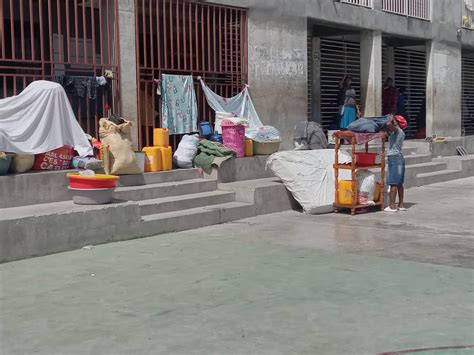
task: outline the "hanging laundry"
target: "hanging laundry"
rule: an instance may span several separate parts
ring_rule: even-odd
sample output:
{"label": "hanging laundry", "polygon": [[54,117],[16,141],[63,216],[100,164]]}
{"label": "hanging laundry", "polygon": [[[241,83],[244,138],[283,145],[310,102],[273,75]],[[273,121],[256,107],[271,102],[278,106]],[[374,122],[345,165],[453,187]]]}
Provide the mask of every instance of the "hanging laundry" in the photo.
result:
{"label": "hanging laundry", "polygon": [[107,79],[103,76],[99,76],[101,77],[96,77],[96,80],[99,86],[103,86],[107,85]]}
{"label": "hanging laundry", "polygon": [[91,100],[97,100],[97,90],[99,86],[98,82],[96,77],[76,76],[59,75],[55,76],[55,82],[56,82],[62,85],[68,95],[76,96],[82,98],[88,98]]}
{"label": "hanging laundry", "polygon": [[198,112],[197,103],[193,80],[192,76],[171,75],[163,74],[162,77],[162,127],[169,129],[170,134],[184,134],[193,132],[197,132]]}
{"label": "hanging laundry", "polygon": [[200,77],[199,79],[209,106],[217,112],[226,112],[231,114],[235,117],[243,117],[249,119],[249,128],[253,130],[264,126],[263,125],[256,111],[250,95],[249,87],[246,84],[245,88],[237,95],[230,98],[225,98],[217,94],[210,89]]}

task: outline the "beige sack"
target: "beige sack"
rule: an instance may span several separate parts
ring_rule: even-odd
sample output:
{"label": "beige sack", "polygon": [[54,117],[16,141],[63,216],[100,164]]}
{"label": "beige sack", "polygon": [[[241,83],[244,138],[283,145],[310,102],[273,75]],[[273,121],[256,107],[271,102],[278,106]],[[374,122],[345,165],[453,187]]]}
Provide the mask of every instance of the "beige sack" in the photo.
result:
{"label": "beige sack", "polygon": [[32,169],[35,161],[35,156],[33,155],[14,155],[11,162],[10,169],[11,172],[17,174],[23,173],[28,171]]}
{"label": "beige sack", "polygon": [[133,124],[128,121],[120,125],[117,125],[104,118],[99,121],[99,134],[101,142],[109,146],[109,151],[110,163],[105,167],[106,173],[117,175],[140,174],[140,171],[132,145],[130,128]]}

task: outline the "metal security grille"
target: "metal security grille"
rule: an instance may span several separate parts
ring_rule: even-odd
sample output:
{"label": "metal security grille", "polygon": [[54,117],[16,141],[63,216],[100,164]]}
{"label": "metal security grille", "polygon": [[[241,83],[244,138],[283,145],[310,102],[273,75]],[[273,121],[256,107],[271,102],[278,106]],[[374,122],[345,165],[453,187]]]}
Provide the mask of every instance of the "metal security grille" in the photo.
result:
{"label": "metal security grille", "polygon": [[365,7],[372,8],[373,4],[372,0],[339,0],[343,3]]}
{"label": "metal security grille", "polygon": [[348,42],[343,40],[325,39],[321,39],[321,114],[323,127],[326,131],[338,116],[338,110],[337,99],[339,88],[339,83],[345,75],[351,75],[353,78],[353,86],[356,90],[358,103],[360,100],[360,43]]}
{"label": "metal security grille", "polygon": [[462,127],[464,135],[474,135],[474,58],[463,57],[462,62]]}
{"label": "metal security grille", "polygon": [[313,39],[312,35],[307,35],[307,61],[308,65],[307,74],[307,100],[308,104],[307,111],[307,117],[308,121],[313,121]]}
{"label": "metal security grille", "polygon": [[398,48],[394,48],[394,55],[395,77],[394,79],[395,83],[398,88],[402,87],[406,88],[408,98],[406,104],[407,120],[409,121],[409,125],[406,130],[407,136],[411,138],[415,136],[417,129],[417,119],[424,104],[425,106],[426,86],[426,53],[420,51]]}
{"label": "metal security grille", "polygon": [[382,5],[382,9],[385,11],[401,15],[420,19],[425,20],[430,20],[431,16],[431,0],[383,0]]}
{"label": "metal security grille", "polygon": [[105,92],[95,100],[83,99],[76,97],[69,97],[77,118],[84,130],[93,135],[97,134],[98,119],[107,114],[105,102],[110,100],[114,111],[119,113],[118,73],[118,53],[117,0],[0,0],[0,97],[2,98],[18,94],[34,80],[54,80],[55,76],[62,75],[95,77],[103,75],[106,70],[112,70],[114,77],[111,84],[112,89],[107,101]]}
{"label": "metal security grille", "polygon": [[[161,103],[160,96],[156,95],[160,79],[162,74],[192,75],[195,80],[195,88],[197,96],[200,120],[214,121],[214,113],[207,104],[196,77],[201,76],[215,93],[228,97],[237,94],[247,82],[247,9],[183,0],[135,0],[136,14],[137,71],[139,116],[139,139],[141,146],[152,145],[152,129],[161,126]],[[180,137],[173,137],[172,145],[176,146]]]}

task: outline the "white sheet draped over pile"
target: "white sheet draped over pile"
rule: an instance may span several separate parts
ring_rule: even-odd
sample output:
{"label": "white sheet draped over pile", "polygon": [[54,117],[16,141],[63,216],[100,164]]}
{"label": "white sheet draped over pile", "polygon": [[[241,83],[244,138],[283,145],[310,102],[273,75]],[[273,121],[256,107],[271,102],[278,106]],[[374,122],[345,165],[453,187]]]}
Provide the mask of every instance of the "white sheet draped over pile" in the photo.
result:
{"label": "white sheet draped over pile", "polygon": [[18,95],[0,100],[0,151],[22,154],[41,154],[65,146],[71,146],[82,156],[93,155],[93,150],[84,132],[77,121],[67,96],[61,85],[48,81],[34,81]]}
{"label": "white sheet draped over pile", "polygon": [[[267,167],[273,171],[276,176],[280,178],[286,187],[303,208],[306,214],[315,214],[328,213],[333,211],[333,205],[335,198],[335,176],[333,166],[335,162],[335,150],[331,149],[323,149],[321,150],[289,151],[284,151],[276,153],[270,156],[267,161]],[[351,163],[351,157],[346,153],[340,150],[339,157],[339,163]],[[339,180],[347,180],[351,178],[349,170],[341,170]]]}

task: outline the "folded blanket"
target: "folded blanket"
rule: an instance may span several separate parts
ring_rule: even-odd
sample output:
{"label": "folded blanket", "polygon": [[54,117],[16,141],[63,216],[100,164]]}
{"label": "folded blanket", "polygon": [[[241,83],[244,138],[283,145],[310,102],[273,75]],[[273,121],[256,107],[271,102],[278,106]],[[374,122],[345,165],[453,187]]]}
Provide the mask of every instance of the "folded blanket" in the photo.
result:
{"label": "folded blanket", "polygon": [[219,163],[235,156],[235,152],[227,148],[223,145],[219,143],[206,140],[204,140],[199,143],[198,148],[198,153],[194,160],[195,166],[203,169],[205,173],[210,174],[212,171],[212,167],[215,163],[216,158],[220,158]]}

